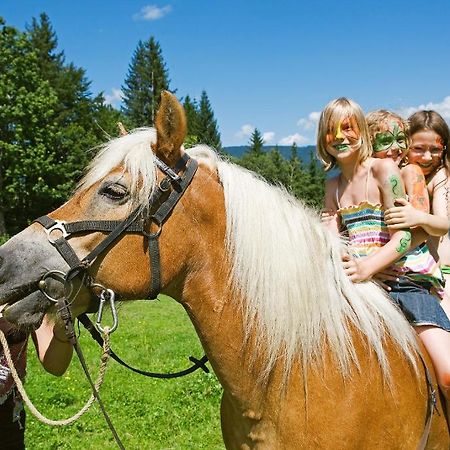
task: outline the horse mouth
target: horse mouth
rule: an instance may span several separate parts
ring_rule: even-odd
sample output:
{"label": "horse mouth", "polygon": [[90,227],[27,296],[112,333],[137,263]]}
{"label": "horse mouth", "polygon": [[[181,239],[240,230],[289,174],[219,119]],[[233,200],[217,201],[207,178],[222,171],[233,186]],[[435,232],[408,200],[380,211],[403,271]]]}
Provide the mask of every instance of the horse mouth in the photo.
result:
{"label": "horse mouth", "polygon": [[36,329],[41,325],[44,315],[53,303],[45,297],[39,289],[34,291],[11,304],[10,303],[2,310],[2,314],[5,319],[16,326],[20,329],[26,331],[31,331]]}
{"label": "horse mouth", "polygon": [[38,281],[34,281],[9,289],[7,292],[0,294],[0,305],[9,304],[11,305],[38,290]]}
{"label": "horse mouth", "polygon": [[42,322],[43,316],[52,304],[42,293],[39,289],[37,280],[23,285],[16,287],[10,289],[4,293],[0,294],[0,305],[6,305],[2,312],[2,316],[9,322],[15,325],[19,328],[25,331],[30,331],[39,327]]}

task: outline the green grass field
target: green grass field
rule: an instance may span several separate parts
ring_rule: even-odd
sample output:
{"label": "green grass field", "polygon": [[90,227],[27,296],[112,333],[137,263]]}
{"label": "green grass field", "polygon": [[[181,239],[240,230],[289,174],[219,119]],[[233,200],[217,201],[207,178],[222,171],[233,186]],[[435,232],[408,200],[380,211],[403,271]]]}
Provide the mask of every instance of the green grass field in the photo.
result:
{"label": "green grass field", "polygon": [[[221,437],[219,408],[222,389],[214,374],[198,371],[180,379],[168,380],[150,379],[129,371],[110,360],[100,395],[126,449],[168,450],[173,449],[224,449]],[[139,301],[121,305],[119,309],[119,328],[112,336],[112,348],[128,363],[144,370],[167,372],[181,370],[189,366],[188,356],[202,357],[203,352],[192,325],[182,307],[173,300],[163,297],[158,302]],[[76,356],[65,374],[60,378],[52,376],[43,370],[35,354],[34,347],[30,342],[26,386],[28,394],[39,410],[49,418],[58,419],[69,417],[79,410],[90,394],[89,387]],[[80,420],[67,427],[53,427],[42,424],[27,410],[26,444],[28,450],[79,449],[113,449],[117,447],[98,407],[94,405]],[[97,375],[101,350],[83,328],[80,341],[94,379]]]}

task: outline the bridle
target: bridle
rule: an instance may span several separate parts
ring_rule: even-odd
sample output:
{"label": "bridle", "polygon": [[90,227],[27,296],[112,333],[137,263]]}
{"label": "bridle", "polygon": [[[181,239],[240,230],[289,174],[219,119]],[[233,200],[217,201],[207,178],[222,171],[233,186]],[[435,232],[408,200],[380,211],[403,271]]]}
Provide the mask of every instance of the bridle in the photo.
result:
{"label": "bridle", "polygon": [[[154,155],[156,165],[166,175],[159,183],[150,198],[148,208],[144,210],[138,206],[124,221],[96,220],[66,222],[51,218],[46,215],[40,217],[33,222],[41,224],[44,228],[47,234],[49,242],[54,246],[69,266],[68,272],[63,275],[65,287],[71,291],[73,282],[77,277],[81,278],[84,285],[89,288],[97,286],[94,280],[88,272],[93,263],[98,256],[105,253],[124,233],[134,233],[141,234],[148,239],[148,245],[150,261],[151,285],[148,299],[155,299],[160,292],[161,286],[161,271],[160,262],[159,239],[163,225],[191,182],[196,172],[198,165],[197,161],[184,154],[172,169]],[[109,232],[108,236],[104,239],[86,256],[81,261],[67,239],[71,235],[89,232]],[[45,282],[46,278],[53,278],[60,279],[62,273],[58,271],[48,271],[40,280]],[[45,283],[40,283],[41,292],[51,301],[56,301],[45,290]],[[157,226],[157,230],[153,232],[146,232],[152,223]],[[60,232],[61,236],[56,239],[51,238],[53,232]],[[183,176],[177,174],[184,169]],[[145,217],[147,211],[149,212],[149,216]]]}
{"label": "bridle", "polygon": [[[103,345],[103,340],[99,331],[102,331],[101,318],[104,303],[109,301],[114,321],[110,332],[117,328],[117,317],[114,305],[115,292],[95,282],[88,271],[97,257],[108,252],[112,245],[125,233],[142,234],[148,241],[149,259],[151,283],[148,299],[155,299],[161,290],[161,272],[159,238],[164,224],[192,181],[198,167],[197,160],[190,158],[185,152],[173,169],[154,155],[156,166],[166,175],[158,184],[149,199],[148,208],[137,207],[124,221],[95,220],[66,222],[51,218],[47,215],[40,217],[34,221],[44,227],[49,240],[70,267],[66,273],[56,270],[50,270],[43,275],[39,284],[40,291],[51,301],[59,304],[59,312],[66,321],[72,320],[68,307],[77,295],[74,288],[74,281],[78,278],[87,289],[101,290],[96,327],[92,323],[86,314],[79,315],[79,320],[99,344]],[[110,233],[87,255],[81,261],[67,239],[71,235],[89,232],[106,232]],[[134,368],[123,361],[111,349],[111,357],[121,364],[137,373],[147,376],[159,378],[173,378],[183,376],[200,368],[206,372],[210,372],[205,364],[208,360],[205,355],[200,359],[189,357],[194,366],[176,373],[163,373],[149,372]],[[55,299],[46,292],[47,282],[50,277],[64,284],[65,299]],[[70,323],[65,325],[69,340],[74,338],[74,327]],[[58,239],[52,239],[52,234],[55,230],[62,234]],[[155,232],[147,232],[153,222],[157,228]],[[60,300],[65,300],[65,304]]]}

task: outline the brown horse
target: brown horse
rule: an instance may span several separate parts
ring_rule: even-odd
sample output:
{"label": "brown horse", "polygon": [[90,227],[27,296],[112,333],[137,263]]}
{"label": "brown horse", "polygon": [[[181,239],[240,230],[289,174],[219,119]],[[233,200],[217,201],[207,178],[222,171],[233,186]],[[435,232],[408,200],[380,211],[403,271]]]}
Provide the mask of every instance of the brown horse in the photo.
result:
{"label": "brown horse", "polygon": [[[145,298],[153,286],[155,257],[149,258],[149,236],[159,236],[160,292],[171,296],[183,305],[192,321],[213,368],[224,389],[221,411],[223,436],[226,447],[232,449],[417,449],[426,427],[429,398],[424,367],[419,357],[415,335],[408,323],[378,287],[371,283],[351,284],[341,268],[342,242],[323,228],[317,215],[279,188],[271,186],[251,173],[219,158],[210,148],[199,146],[188,151],[192,159],[179,166],[186,129],[184,112],[174,96],[164,93],[155,129],[140,129],[109,142],[93,161],[74,196],[49,216],[62,222],[109,220],[124,220],[134,210],[141,217],[149,217],[179,188],[178,181],[158,160],[177,170],[183,176],[197,160],[198,170],[162,224],[145,220],[147,236],[128,230],[82,267],[93,281],[114,291],[121,300]],[[47,233],[41,223],[34,223],[0,248],[0,300],[9,304],[4,313],[8,320],[28,328],[37,326],[51,304],[39,289],[39,282],[51,269],[68,273],[68,265],[51,244],[65,227],[59,223]],[[104,231],[83,232],[68,236],[67,240],[79,259],[85,258],[106,236]],[[433,413],[427,449],[448,449],[449,437],[441,405],[437,403],[439,414]],[[75,315],[85,310],[93,295],[91,284],[82,284],[76,268],[72,282],[76,296],[72,305]],[[49,287],[52,296],[62,295],[63,285],[53,279]]]}

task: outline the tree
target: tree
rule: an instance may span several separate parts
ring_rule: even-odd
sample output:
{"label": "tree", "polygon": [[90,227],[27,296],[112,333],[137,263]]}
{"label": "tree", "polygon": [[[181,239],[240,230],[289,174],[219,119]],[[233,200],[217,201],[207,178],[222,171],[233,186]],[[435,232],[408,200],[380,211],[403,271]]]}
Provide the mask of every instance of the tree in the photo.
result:
{"label": "tree", "polygon": [[258,155],[262,154],[263,150],[262,151],[264,143],[262,135],[258,129],[259,128],[255,128],[250,138],[249,145],[249,153],[250,153],[254,155]]}
{"label": "tree", "polygon": [[0,189],[0,234],[5,234],[11,230],[15,231],[19,223],[23,223],[25,211],[36,211],[37,207],[44,208],[48,206],[47,198],[55,192],[44,180],[56,161],[50,151],[57,129],[54,117],[54,112],[57,105],[57,97],[55,92],[41,76],[37,57],[26,35],[7,25],[1,19],[0,24]]}
{"label": "tree", "polygon": [[198,109],[196,124],[199,142],[209,145],[218,151],[222,151],[222,146],[216,120],[209,100],[206,91],[202,91]]}
{"label": "tree", "polygon": [[153,36],[146,42],[139,41],[131,61],[125,83],[122,89],[124,93],[123,102],[124,105],[123,110],[134,128],[135,126],[154,125],[154,118],[159,105],[162,90],[169,90],[170,81],[168,77],[168,70],[162,56],[162,51],[159,43],[158,43]]}
{"label": "tree", "polygon": [[187,95],[184,100],[183,105],[186,116],[187,122],[187,137],[189,141],[193,141],[197,142],[199,140],[198,135],[199,135],[198,124],[198,108],[197,103],[194,98],[192,101],[190,97],[191,96]]}
{"label": "tree", "polygon": [[[17,231],[27,225],[30,220],[55,208],[65,201],[79,179],[90,156],[88,150],[106,139],[105,133],[117,134],[115,123],[121,114],[105,104],[102,94],[92,98],[84,70],[65,63],[64,52],[57,52],[57,38],[46,15],[42,14],[39,20],[34,19],[25,34],[2,24],[0,38],[0,151],[0,187],[2,194],[0,201],[0,234]],[[2,214],[6,215],[6,220],[2,220]]]}

